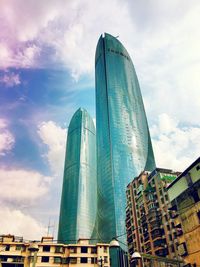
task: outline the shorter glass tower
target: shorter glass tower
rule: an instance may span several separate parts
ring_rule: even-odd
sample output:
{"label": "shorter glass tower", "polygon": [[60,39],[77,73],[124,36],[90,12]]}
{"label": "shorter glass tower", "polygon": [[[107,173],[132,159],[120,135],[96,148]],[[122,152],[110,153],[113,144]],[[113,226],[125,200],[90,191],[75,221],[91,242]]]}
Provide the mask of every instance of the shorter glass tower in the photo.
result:
{"label": "shorter glass tower", "polygon": [[60,210],[60,214],[58,234],[58,240],[64,243],[77,243],[78,239],[91,239],[95,224],[97,204],[96,203],[97,196],[96,189],[97,185],[96,184],[96,139],[95,127],[92,119],[85,109],[80,108],[76,111],[71,120],[68,130],[65,164],[63,182],[62,194]]}

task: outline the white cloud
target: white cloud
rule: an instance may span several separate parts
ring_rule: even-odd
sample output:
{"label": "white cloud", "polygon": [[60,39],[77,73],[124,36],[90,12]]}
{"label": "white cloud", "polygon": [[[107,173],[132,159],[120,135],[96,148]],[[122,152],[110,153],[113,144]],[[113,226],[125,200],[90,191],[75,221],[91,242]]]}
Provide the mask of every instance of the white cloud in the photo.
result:
{"label": "white cloud", "polygon": [[13,73],[15,72],[10,72],[6,71],[0,78],[0,83],[4,84],[7,87],[11,87],[16,86],[21,84],[21,82],[19,74]]}
{"label": "white cloud", "polygon": [[[199,22],[200,2],[192,0],[188,1],[171,0],[163,2],[159,0],[142,1],[134,1],[102,0],[100,6],[98,0],[90,1],[86,0],[66,1],[62,0],[54,1],[30,1],[20,0],[16,2],[3,0],[1,6],[1,20],[2,30],[0,34],[1,39],[0,50],[0,63],[2,67],[9,66],[37,67],[46,66],[59,67],[66,66],[76,80],[83,74],[90,74],[94,72],[94,57],[97,40],[102,32],[109,32],[115,36],[118,35],[130,54],[136,67],[145,101],[148,117],[155,118],[164,112],[170,117],[159,125],[161,133],[160,141],[169,139],[171,120],[175,113],[177,122],[173,121],[178,134],[185,133],[188,139],[195,127],[181,128],[180,124],[199,123],[199,115],[200,106],[199,95],[200,81],[199,77],[200,69],[200,56],[199,52],[200,40]],[[39,130],[40,136],[49,149],[47,157],[52,169],[57,172],[63,165],[60,155],[64,153],[61,143],[57,143],[49,139],[47,128],[51,128],[51,131],[63,136],[51,123],[45,123]],[[24,17],[19,14],[28,14]],[[165,128],[164,137],[162,129]]]}
{"label": "white cloud", "polygon": [[11,54],[8,47],[6,43],[0,42],[0,59],[1,65],[4,69],[5,68],[9,65],[9,61],[11,57]]}
{"label": "white cloud", "polygon": [[[51,177],[43,175],[39,172],[35,171],[20,169],[5,169],[1,168],[0,171],[1,193],[0,198],[0,228],[1,234],[12,234],[22,236],[28,239],[41,239],[41,236],[45,234],[45,228],[35,217],[35,215],[39,214],[41,206],[40,201],[47,197],[47,195],[50,191],[52,179]],[[28,211],[25,213],[23,212],[23,208]],[[33,213],[35,209],[37,210],[36,214]],[[34,217],[30,214],[34,214]]]}
{"label": "white cloud", "polygon": [[8,124],[6,120],[0,118],[0,156],[4,156],[7,153],[13,148],[15,141],[15,139],[11,132],[10,132],[8,128]]}
{"label": "white cloud", "polygon": [[[0,49],[1,67],[9,66],[26,67],[67,67],[74,78],[78,79],[80,75],[94,73],[94,57],[97,41],[101,33],[106,31],[114,35],[119,35],[122,42],[128,50],[136,67],[149,116],[154,117],[164,112],[171,116],[176,113],[177,118],[181,121],[196,123],[200,107],[199,94],[200,81],[199,77],[200,67],[200,57],[199,53],[200,41],[199,23],[200,3],[194,0],[188,1],[171,0],[163,2],[157,0],[143,1],[134,1],[102,0],[100,6],[97,0],[92,1],[86,0],[66,1],[62,0],[54,1],[30,1],[20,0],[16,2],[3,0],[1,4],[1,20],[2,30],[0,34],[1,40]],[[21,17],[21,12],[28,15]],[[189,104],[191,112],[187,112]]]}
{"label": "white cloud", "polygon": [[28,205],[32,203],[36,200],[42,197],[48,193],[50,185],[52,178],[48,176],[45,176],[35,171],[31,171],[20,169],[16,170],[16,169],[11,170],[5,169],[0,169],[1,185],[1,194],[0,198],[1,202],[5,203],[9,203],[14,206],[17,204]]}
{"label": "white cloud", "polygon": [[50,166],[55,175],[59,175],[63,173],[64,165],[65,154],[66,144],[66,139],[67,135],[66,130],[57,125],[56,123],[52,121],[47,121],[49,122],[42,122],[38,127],[38,133],[44,144],[46,144],[48,149],[46,156]]}
{"label": "white cloud", "polygon": [[[1,18],[2,30],[0,36],[4,43],[4,49],[7,59],[7,67],[11,66],[24,67],[39,67],[43,66],[45,61],[47,67],[51,63],[53,68],[56,63],[57,66],[64,65],[70,70],[74,78],[78,78],[82,74],[91,73],[94,66],[94,56],[97,40],[103,31],[110,31],[114,34],[118,35],[125,31],[132,33],[131,29],[133,28],[127,6],[116,0],[111,0],[109,3],[105,0],[102,1],[100,6],[98,0],[90,1],[65,1],[61,0],[55,1],[44,1],[36,3],[32,1],[19,0],[18,3],[3,0],[1,6]],[[34,47],[34,55],[30,56],[35,60],[24,60],[26,55],[29,59],[30,54],[26,52],[28,46]],[[112,11],[116,16],[110,16],[110,7]],[[5,64],[1,63],[1,67],[5,67]],[[19,14],[28,14],[24,17]]]}
{"label": "white cloud", "polygon": [[[198,48],[200,45],[200,36],[198,27],[200,20],[199,16],[200,8],[200,3],[195,1],[182,1],[180,9],[180,1],[168,1],[164,3],[156,0],[150,2],[144,9],[144,1],[142,1],[138,12],[138,5],[132,2],[132,9],[134,13],[139,13],[139,15],[133,16],[133,23],[136,23],[138,30],[136,40],[130,37],[128,42],[130,49],[130,53],[135,56],[132,57],[136,67],[148,112],[150,117],[152,118],[162,113],[168,113],[171,117],[175,114],[178,120],[195,124],[198,122],[198,112],[200,108],[199,93],[200,81],[198,73],[200,72],[200,58]],[[141,19],[145,12],[145,21]],[[142,27],[143,31],[139,31]]]}
{"label": "white cloud", "polygon": [[46,234],[46,230],[44,226],[39,222],[33,218],[29,215],[25,214],[21,211],[17,209],[11,209],[7,207],[1,207],[0,212],[0,219],[1,217],[0,224],[0,228],[1,234],[12,234],[16,236],[21,236],[29,240],[41,240],[41,237],[45,235]]}
{"label": "white cloud", "polygon": [[16,65],[20,65],[20,67],[25,68],[32,67],[36,67],[37,61],[38,57],[39,58],[41,50],[41,48],[34,44],[31,44],[26,47],[20,52],[17,54],[15,59]]}
{"label": "white cloud", "polygon": [[162,114],[158,117],[158,121],[154,124],[150,130],[151,132],[152,140],[156,161],[158,167],[170,168],[176,171],[183,171],[195,160],[199,157],[200,145],[200,138],[199,140],[200,132],[200,127],[190,126],[185,127],[181,127],[178,121],[170,117],[166,114]]}

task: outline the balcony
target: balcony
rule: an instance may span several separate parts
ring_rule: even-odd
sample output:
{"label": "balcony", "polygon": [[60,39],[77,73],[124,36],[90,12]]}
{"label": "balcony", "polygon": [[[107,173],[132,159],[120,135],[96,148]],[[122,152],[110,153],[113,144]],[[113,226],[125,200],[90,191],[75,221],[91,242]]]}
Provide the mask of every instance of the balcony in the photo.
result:
{"label": "balcony", "polygon": [[133,239],[131,235],[128,239],[127,237],[127,242],[130,243],[134,242],[133,241]]}
{"label": "balcony", "polygon": [[149,212],[147,215],[147,219],[148,217],[149,222],[158,221],[160,222],[161,215],[159,215],[157,211],[153,211],[155,212]]}
{"label": "balcony", "polygon": [[176,236],[180,236],[184,234],[183,233],[182,227],[180,222],[179,224],[175,226],[176,232]]}
{"label": "balcony", "polygon": [[154,248],[159,248],[157,247],[164,248],[165,248],[166,244],[166,239],[164,238],[162,239],[158,239],[153,242]]}
{"label": "balcony", "polygon": [[168,251],[168,249],[166,248],[161,248],[157,250],[156,249],[155,254],[158,256],[164,257],[167,256],[169,254]]}
{"label": "balcony", "polygon": [[150,241],[149,240],[149,233],[147,232],[146,233],[145,232],[143,236],[144,242]]}
{"label": "balcony", "polygon": [[178,210],[170,209],[169,210],[169,214],[171,219],[177,218],[179,215],[177,211]]}
{"label": "balcony", "polygon": [[131,225],[130,221],[126,223],[126,226],[128,230],[131,226]]}
{"label": "balcony", "polygon": [[132,229],[127,229],[127,235],[131,235],[132,233]]}
{"label": "balcony", "polygon": [[162,229],[156,229],[152,231],[151,230],[151,235],[153,240],[157,238],[162,237],[164,233],[164,230]]}
{"label": "balcony", "polygon": [[8,266],[13,267],[11,266],[16,266],[20,267],[25,265],[23,265],[24,261],[24,258],[22,257],[18,257],[4,256],[0,256],[0,262],[2,265],[3,266]]}
{"label": "balcony", "polygon": [[186,243],[184,242],[178,245],[178,253],[180,256],[184,256],[183,257],[188,255]]}
{"label": "balcony", "polygon": [[160,221],[153,221],[155,222],[151,222],[151,232],[157,229],[160,229],[161,228],[161,224]]}
{"label": "balcony", "polygon": [[151,250],[151,245],[149,241],[148,243],[146,243],[144,247],[145,247],[146,252],[150,250]]}
{"label": "balcony", "polygon": [[170,218],[173,219],[177,218],[179,215],[177,212],[174,211],[169,213],[170,214]]}
{"label": "balcony", "polygon": [[141,222],[144,223],[145,221],[145,224],[147,220],[145,212],[144,214],[142,214],[141,218]]}

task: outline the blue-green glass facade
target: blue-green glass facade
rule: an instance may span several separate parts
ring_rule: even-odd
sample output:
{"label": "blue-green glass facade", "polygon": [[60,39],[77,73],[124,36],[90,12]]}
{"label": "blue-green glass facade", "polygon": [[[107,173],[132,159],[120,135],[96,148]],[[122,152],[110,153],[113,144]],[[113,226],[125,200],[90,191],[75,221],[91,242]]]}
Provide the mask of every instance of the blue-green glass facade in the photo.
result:
{"label": "blue-green glass facade", "polygon": [[[127,184],[143,170],[147,170],[152,171],[155,167],[155,161],[145,112],[139,85],[134,66],[128,53],[119,40],[108,34],[101,36],[97,45],[95,61],[96,97],[96,120],[97,142],[97,171],[98,205],[97,228],[99,239],[109,242],[114,237],[122,235],[126,232],[125,223],[126,201],[125,193]],[[126,241],[125,234],[120,240]]]}
{"label": "blue-green glass facade", "polygon": [[96,215],[97,204],[96,202],[97,196],[96,187],[97,189],[96,168],[96,136],[94,124],[92,119],[85,109],[78,109],[73,116],[69,125],[68,131],[66,152],[64,172],[62,193],[60,210],[60,214],[58,234],[58,240],[64,243],[76,243],[78,239],[90,239],[94,230]]}

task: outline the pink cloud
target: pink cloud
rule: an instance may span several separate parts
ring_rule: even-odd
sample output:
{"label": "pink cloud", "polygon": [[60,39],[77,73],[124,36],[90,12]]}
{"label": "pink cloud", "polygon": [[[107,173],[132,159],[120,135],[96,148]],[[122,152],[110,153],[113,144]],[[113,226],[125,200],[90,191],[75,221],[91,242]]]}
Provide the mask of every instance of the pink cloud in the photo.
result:
{"label": "pink cloud", "polygon": [[19,74],[15,74],[14,72],[5,72],[5,74],[1,77],[0,78],[0,83],[4,84],[4,86],[9,87],[17,86],[17,85],[21,84],[21,82]]}

